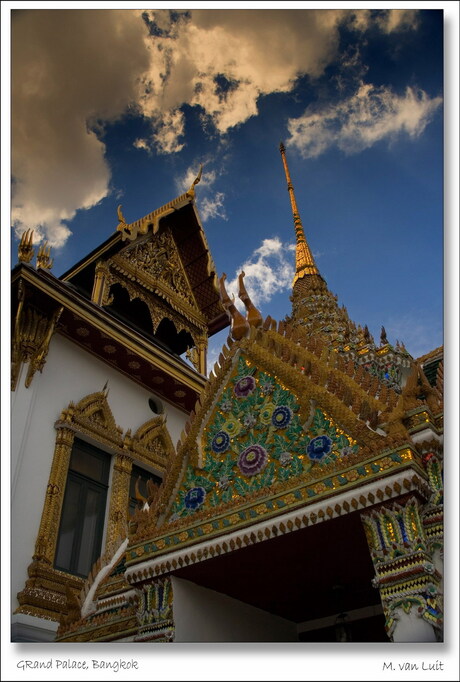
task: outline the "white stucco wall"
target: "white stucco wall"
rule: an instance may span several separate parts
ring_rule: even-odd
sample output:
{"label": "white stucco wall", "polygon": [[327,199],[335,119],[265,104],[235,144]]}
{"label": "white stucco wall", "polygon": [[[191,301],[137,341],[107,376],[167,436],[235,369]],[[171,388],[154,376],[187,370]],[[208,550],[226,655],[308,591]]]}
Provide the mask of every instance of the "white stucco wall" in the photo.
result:
{"label": "white stucco wall", "polygon": [[[47,484],[54,452],[56,433],[54,424],[63,410],[71,401],[76,404],[87,395],[102,390],[107,380],[109,393],[107,399],[117,425],[125,431],[130,427],[133,433],[143,424],[155,416],[149,408],[148,399],[156,394],[148,391],[60,335],[55,335],[52,339],[45,366],[42,373],[37,372],[29,388],[23,386],[28,366],[23,368],[11,400],[11,482],[12,486],[11,509],[11,566],[12,608],[17,608],[16,595],[24,586],[27,576],[27,567],[31,561],[39,528]],[[167,418],[166,424],[175,446],[188,416],[184,413],[162,400]]]}
{"label": "white stucco wall", "polygon": [[298,641],[296,624],[218,592],[198,585],[192,582],[172,576],[173,598],[173,615],[175,623],[175,642],[291,642]]}
{"label": "white stucco wall", "polygon": [[416,613],[415,607],[412,607],[411,611],[406,614],[402,608],[397,609],[396,616],[396,624],[392,635],[393,642],[402,643],[410,643],[408,642],[421,643],[436,642],[436,637],[434,627]]}

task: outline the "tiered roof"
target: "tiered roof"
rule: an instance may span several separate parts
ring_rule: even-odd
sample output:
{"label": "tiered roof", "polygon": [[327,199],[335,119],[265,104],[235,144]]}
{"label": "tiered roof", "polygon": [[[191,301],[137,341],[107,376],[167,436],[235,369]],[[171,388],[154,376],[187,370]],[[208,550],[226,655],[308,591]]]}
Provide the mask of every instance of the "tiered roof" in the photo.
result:
{"label": "tiered roof", "polygon": [[[240,297],[248,310],[245,318],[225,293],[224,275],[221,279],[221,300],[233,322],[230,336],[186,425],[155,501],[148,510],[138,510],[133,519],[124,565],[124,584],[116,594],[129,595],[132,588],[202,563],[204,573],[209,574],[210,560],[329,521],[411,494],[428,500],[431,493],[425,465],[426,452],[439,452],[442,438],[442,372],[437,373],[437,383],[431,386],[420,363],[414,362],[404,348],[390,346],[382,329],[381,345],[377,347],[366,328],[356,328],[331,294],[314,261],[304,234],[282,145],[281,150],[296,228],[296,271],[293,284],[293,314],[279,323],[268,317],[264,322],[252,304],[240,278]],[[88,619],[62,635],[63,640],[90,636]],[[312,596],[312,608],[320,608]]]}

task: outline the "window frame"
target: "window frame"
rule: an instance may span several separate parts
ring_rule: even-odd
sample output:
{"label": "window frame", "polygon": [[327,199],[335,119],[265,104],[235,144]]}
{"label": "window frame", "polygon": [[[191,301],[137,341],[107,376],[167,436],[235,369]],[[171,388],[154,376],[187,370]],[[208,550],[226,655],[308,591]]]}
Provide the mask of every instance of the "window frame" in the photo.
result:
{"label": "window frame", "polygon": [[[109,482],[112,458],[110,454],[99,448],[75,436],[71,452],[57,537],[54,564],[55,569],[85,579],[89,574],[94,563],[102,553],[105,524],[110,497],[109,492]],[[96,525],[96,530],[93,540],[90,563],[87,573],[83,573],[78,570],[81,559],[84,525],[86,517],[84,513],[90,491],[102,496],[97,500]],[[70,555],[67,562],[59,563],[63,557],[59,557],[60,544],[62,537],[63,525],[66,519],[66,503],[70,494],[70,487],[72,483],[79,485],[77,506],[79,511],[72,541]],[[72,459],[80,452],[93,455],[102,463],[100,481],[72,468]]]}

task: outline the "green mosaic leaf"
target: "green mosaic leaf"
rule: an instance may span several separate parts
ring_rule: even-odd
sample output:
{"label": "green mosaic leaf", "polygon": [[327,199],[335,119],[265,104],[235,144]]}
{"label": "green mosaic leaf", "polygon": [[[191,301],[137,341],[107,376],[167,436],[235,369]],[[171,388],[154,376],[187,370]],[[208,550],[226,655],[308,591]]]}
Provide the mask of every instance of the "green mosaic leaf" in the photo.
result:
{"label": "green mosaic leaf", "polygon": [[255,367],[248,367],[245,360],[244,356],[240,356],[238,362],[237,371],[236,375],[234,379],[234,384],[241,378],[245,376],[254,375],[258,368]]}
{"label": "green mosaic leaf", "polygon": [[319,430],[327,428],[328,425],[329,427],[329,423],[326,419],[321,411],[322,410],[316,409],[312,424],[312,429]]}
{"label": "green mosaic leaf", "polygon": [[206,477],[200,475],[196,475],[193,482],[195,486],[200,486],[202,487],[208,492],[214,488],[215,484],[216,483],[211,482],[208,478],[204,478]]}
{"label": "green mosaic leaf", "polygon": [[342,433],[336,441],[336,443],[339,449],[350,446],[349,445],[349,441],[347,437],[343,434]]}
{"label": "green mosaic leaf", "polygon": [[225,503],[229,502],[231,500],[232,496],[232,490],[229,486],[229,488],[225,489],[222,494],[222,502]]}
{"label": "green mosaic leaf", "polygon": [[214,490],[208,497],[207,499],[210,505],[214,507],[215,506],[219,504],[220,500],[216,490]]}
{"label": "green mosaic leaf", "polygon": [[235,461],[232,455],[229,455],[228,459],[224,462],[222,468],[221,475],[225,475],[230,477],[231,479],[233,476],[233,469],[235,465]]}
{"label": "green mosaic leaf", "polygon": [[274,453],[279,456],[279,454],[287,450],[287,439],[284,437],[278,434],[274,434],[273,438],[274,448]]}
{"label": "green mosaic leaf", "polygon": [[268,486],[272,483],[274,476],[274,463],[272,460],[266,467],[260,476],[260,487]]}
{"label": "green mosaic leaf", "polygon": [[302,473],[303,469],[303,465],[302,460],[298,459],[300,458],[294,457],[291,466],[294,476],[298,476]]}
{"label": "green mosaic leaf", "polygon": [[280,481],[286,481],[292,475],[292,471],[288,468],[281,467],[278,473],[278,477]]}
{"label": "green mosaic leaf", "polygon": [[234,487],[236,491],[239,495],[244,495],[248,492],[249,488],[249,486],[246,481],[240,478],[236,478],[234,481]]}
{"label": "green mosaic leaf", "polygon": [[210,447],[212,441],[214,437],[221,429],[226,420],[224,416],[219,413],[217,413],[214,420],[213,424],[209,427],[208,436],[208,446]]}
{"label": "green mosaic leaf", "polygon": [[215,478],[219,477],[219,471],[221,467],[221,462],[212,457],[207,451],[205,461],[205,466],[204,468],[209,474]]}

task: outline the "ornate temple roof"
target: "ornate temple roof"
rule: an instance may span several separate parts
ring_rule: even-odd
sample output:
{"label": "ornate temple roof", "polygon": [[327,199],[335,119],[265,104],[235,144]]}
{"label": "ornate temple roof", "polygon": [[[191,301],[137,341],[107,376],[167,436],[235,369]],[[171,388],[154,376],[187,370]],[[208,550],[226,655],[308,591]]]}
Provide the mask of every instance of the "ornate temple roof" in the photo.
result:
{"label": "ornate temple roof", "polygon": [[149,578],[162,576],[320,523],[336,519],[410,493],[423,498],[430,494],[423,462],[424,453],[439,450],[442,431],[442,385],[431,388],[419,364],[413,364],[411,374],[401,394],[325,346],[321,336],[311,336],[307,342],[292,328],[268,318],[263,325],[249,327],[247,335],[238,340],[228,339],[206,387],[188,421],[154,503],[147,509],[136,511],[131,523],[131,532],[122,567],[101,585],[92,615],[62,633],[63,640],[89,636],[90,626],[106,625],[109,604],[127,609],[126,618],[133,616],[129,600],[133,587]]}
{"label": "ornate temple roof", "polygon": [[311,334],[322,335],[324,343],[345,358],[365,367],[368,371],[399,391],[404,382],[412,360],[405,347],[397,342],[395,347],[388,342],[383,326],[379,345],[376,344],[366,325],[356,325],[349,317],[345,306],[339,307],[337,296],[330,291],[314,260],[310,247],[307,241],[297,205],[296,199],[287,161],[285,147],[281,142],[280,150],[286,178],[294,224],[296,240],[296,258],[291,300],[292,304],[292,311],[285,322],[307,338]]}
{"label": "ornate temple roof", "polygon": [[[125,223],[120,208],[118,228],[113,235],[58,279],[50,271],[52,263],[48,247],[40,246],[35,269],[31,263],[34,253],[31,233],[24,234],[19,247],[19,263],[12,272],[13,316],[15,320],[15,336],[13,364],[13,381],[25,350],[25,335],[32,319],[38,324],[49,319],[56,331],[129,376],[145,388],[153,391],[186,412],[191,410],[205,384],[205,353],[207,337],[228,326],[228,318],[220,300],[215,268],[194,202],[194,183],[190,190],[144,217],[129,224]],[[180,356],[195,345],[200,348],[193,368]],[[160,326],[166,318],[169,326]],[[169,263],[169,270],[162,264]]]}
{"label": "ornate temple roof", "polygon": [[[394,499],[405,499],[408,495],[429,499],[429,479],[424,464],[426,453],[440,451],[442,438],[442,372],[438,372],[434,384],[427,380],[421,362],[415,362],[402,346],[391,347],[382,328],[381,345],[376,347],[367,329],[355,326],[330,292],[315,263],[304,234],[297,207],[284,151],[281,147],[296,232],[296,271],[293,281],[293,314],[284,320],[262,319],[244,288],[244,273],[240,275],[240,296],[247,314],[240,313],[225,291],[225,275],[220,280],[221,301],[232,320],[231,333],[185,427],[156,498],[149,507],[135,511],[123,566],[123,585],[117,577],[125,605],[131,589],[138,588],[150,580],[187,570],[187,577],[195,564],[217,589],[226,579],[212,581],[213,561],[262,544],[267,549],[257,557],[266,556],[280,538],[328,522],[334,540],[353,529],[361,511]],[[84,619],[61,633],[62,640],[88,637],[90,622]],[[293,543],[285,542],[286,556],[294,557]],[[319,530],[314,541],[327,552]],[[313,595],[311,609],[321,608]],[[293,618],[298,613],[291,603]]]}
{"label": "ornate temple roof", "polygon": [[148,214],[130,223],[126,223],[119,205],[118,210],[119,221],[115,232],[111,237],[62,275],[61,279],[75,286],[87,296],[91,295],[96,265],[98,261],[112,258],[126,247],[126,243],[137,241],[145,235],[156,235],[160,229],[169,227],[176,246],[192,292],[200,312],[206,320],[210,336],[222,329],[229,323],[220,303],[217,285],[216,270],[195,204],[194,184],[191,189]]}

